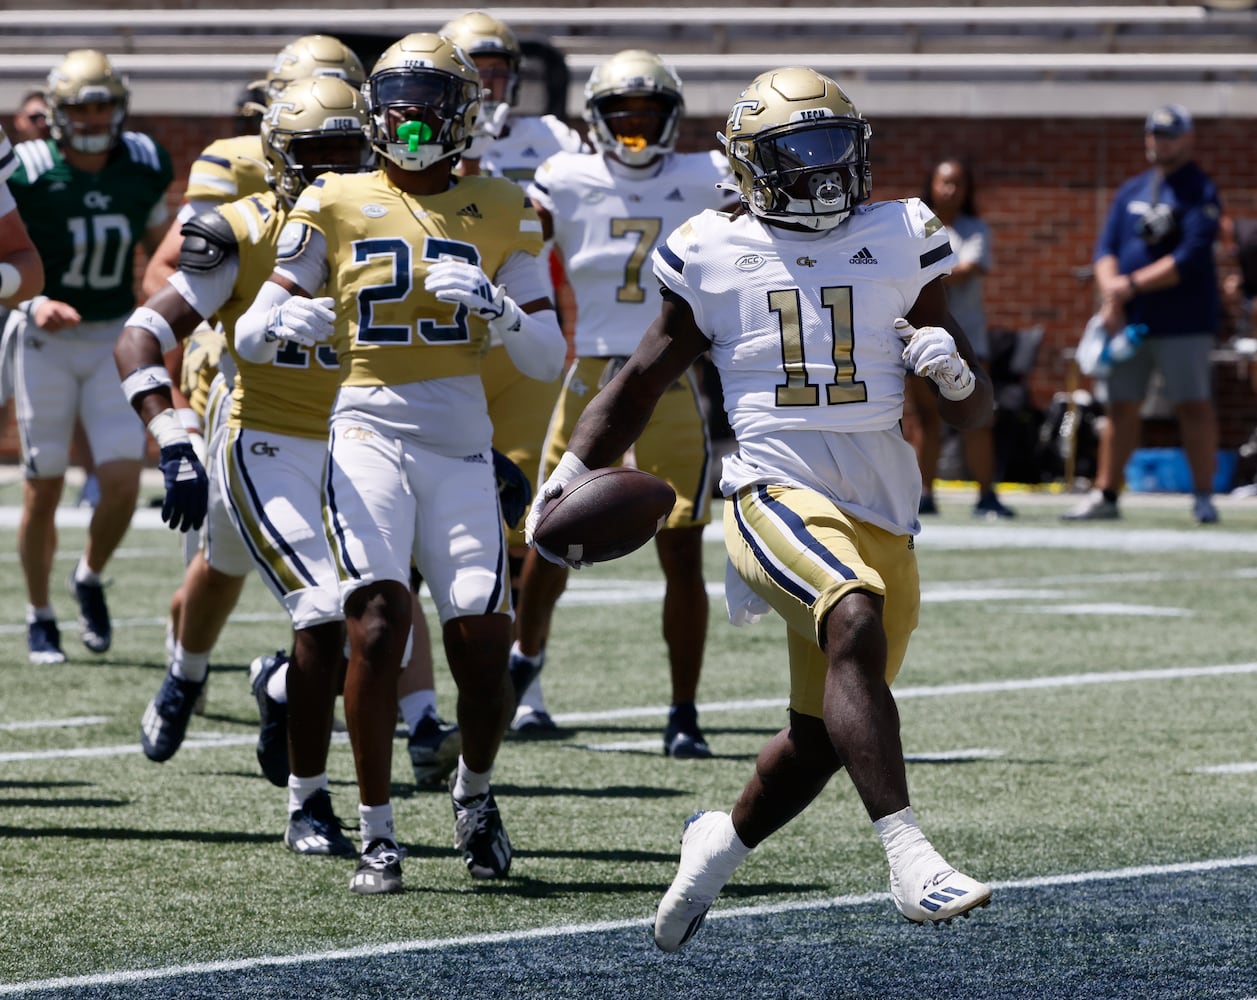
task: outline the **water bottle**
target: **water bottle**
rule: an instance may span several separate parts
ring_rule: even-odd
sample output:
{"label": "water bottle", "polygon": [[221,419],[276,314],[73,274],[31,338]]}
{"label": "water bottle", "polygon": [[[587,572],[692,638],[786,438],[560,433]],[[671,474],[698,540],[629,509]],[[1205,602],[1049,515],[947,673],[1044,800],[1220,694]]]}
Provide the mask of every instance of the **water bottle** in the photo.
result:
{"label": "water bottle", "polygon": [[1126,361],[1133,357],[1146,336],[1148,329],[1146,324],[1128,324],[1107,341],[1101,354],[1100,364],[1105,366]]}

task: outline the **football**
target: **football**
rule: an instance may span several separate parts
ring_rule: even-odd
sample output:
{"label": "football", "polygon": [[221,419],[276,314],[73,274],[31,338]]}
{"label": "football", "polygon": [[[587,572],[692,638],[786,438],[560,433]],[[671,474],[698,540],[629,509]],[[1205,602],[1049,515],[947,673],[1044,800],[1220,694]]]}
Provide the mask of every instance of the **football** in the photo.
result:
{"label": "football", "polygon": [[575,562],[605,562],[631,553],[652,539],[673,508],[676,498],[674,490],[658,477],[632,467],[611,467],[593,470],[570,481],[559,495],[545,504],[533,534],[534,541],[549,552]]}

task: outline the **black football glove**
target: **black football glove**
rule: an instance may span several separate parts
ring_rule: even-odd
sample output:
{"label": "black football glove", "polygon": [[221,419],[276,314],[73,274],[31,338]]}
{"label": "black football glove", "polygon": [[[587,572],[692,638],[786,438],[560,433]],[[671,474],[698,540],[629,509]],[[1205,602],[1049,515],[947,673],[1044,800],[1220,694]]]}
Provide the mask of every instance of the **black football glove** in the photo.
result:
{"label": "black football glove", "polygon": [[492,454],[498,494],[503,518],[509,528],[514,529],[527,511],[532,499],[532,488],[530,482],[518,465],[494,448]]}
{"label": "black football glove", "polygon": [[200,529],[206,515],[208,502],[208,479],[204,468],[195,453],[190,443],[180,442],[160,448],[159,466],[164,475],[166,491],[161,513],[162,519],[173,530],[187,531]]}

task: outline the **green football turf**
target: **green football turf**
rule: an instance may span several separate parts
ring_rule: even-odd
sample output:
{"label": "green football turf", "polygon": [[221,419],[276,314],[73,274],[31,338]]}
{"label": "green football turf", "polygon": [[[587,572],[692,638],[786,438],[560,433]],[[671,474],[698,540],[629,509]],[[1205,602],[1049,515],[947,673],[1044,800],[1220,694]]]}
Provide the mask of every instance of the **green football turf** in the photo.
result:
{"label": "green football turf", "polygon": [[[576,573],[557,614],[544,680],[551,710],[565,729],[561,739],[507,741],[494,785],[516,853],[510,880],[497,884],[471,881],[451,846],[452,816],[447,795],[414,792],[400,739],[393,769],[399,839],[407,846],[406,894],[391,898],[359,898],[347,890],[351,861],[297,858],[281,845],[286,795],[260,776],[253,753],[256,717],[246,666],[258,654],[287,644],[286,622],[268,593],[254,580],[216,652],[207,714],[192,721],[187,744],[170,763],[153,765],[138,750],[138,722],[162,677],[165,608],[182,566],[175,538],[165,529],[133,529],[107,573],[116,628],[113,649],[94,657],[78,641],[65,576],[85,536],[81,528],[63,527],[53,583],[69,663],[51,668],[26,664],[22,623],[24,600],[13,528],[0,529],[0,993],[24,982],[379,946],[387,954],[412,952],[417,941],[444,941],[413,959],[421,967],[463,970],[405,995],[463,995],[491,967],[501,996],[844,996],[838,982],[868,998],[896,951],[884,943],[911,933],[886,897],[825,909],[825,900],[885,893],[885,857],[850,785],[841,774],[809,810],[757,850],[734,877],[699,940],[675,959],[654,952],[645,929],[675,867],[681,821],[697,808],[730,808],[761,745],[783,722],[787,682],[781,626],[774,620],[735,630],[723,619],[723,545],[714,537],[705,557],[713,597],[700,720],[718,757],[712,761],[672,761],[660,753],[668,690],[659,615],[660,578],[652,551]],[[1158,995],[1152,970],[1173,957],[1194,906],[1239,905],[1209,868],[1179,886],[1182,920],[1129,921],[1130,911],[1088,881],[1087,893],[1108,916],[1092,914],[1087,948],[1115,948],[1127,965],[1102,962],[1061,930],[1070,909],[1036,878],[1257,856],[1257,655],[1252,642],[1257,500],[1223,505],[1223,524],[1191,526],[1185,499],[1132,501],[1117,524],[1066,526],[1057,521],[1068,497],[1008,496],[1021,515],[1011,524],[971,521],[966,493],[943,497],[944,513],[917,539],[924,598],[920,626],[897,684],[909,778],[921,825],[950,860],[973,875],[1011,886],[968,923],[941,933],[953,935],[952,960],[977,948],[960,973],[976,977],[973,995],[998,995],[998,969],[1053,986],[1042,995]],[[102,979],[80,995],[290,995],[299,992],[280,966],[238,978],[174,980],[143,993]],[[1237,951],[1218,942],[1226,927],[1201,926],[1195,945],[1216,959],[1199,995],[1257,996],[1251,925]],[[403,967],[332,963],[325,995],[388,995]],[[342,737],[329,764],[333,801],[342,819],[355,819],[355,790],[350,752]],[[1163,914],[1167,874],[1121,882],[1123,897]],[[799,963],[829,953],[833,974],[818,968],[815,980],[779,965],[779,946],[802,947]],[[1094,977],[1112,964],[1113,978],[1071,994],[1070,962]],[[443,714],[453,717],[453,687],[438,650],[438,688]],[[608,922],[574,949],[552,930]],[[809,904],[800,916],[763,916],[763,906]],[[511,933],[536,934],[533,944],[510,947]],[[506,934],[497,944],[468,941],[473,935]],[[1252,883],[1252,859],[1233,881]],[[721,911],[748,906],[747,916],[725,919]],[[905,954],[926,938],[904,937]],[[308,986],[315,966],[294,974]]]}

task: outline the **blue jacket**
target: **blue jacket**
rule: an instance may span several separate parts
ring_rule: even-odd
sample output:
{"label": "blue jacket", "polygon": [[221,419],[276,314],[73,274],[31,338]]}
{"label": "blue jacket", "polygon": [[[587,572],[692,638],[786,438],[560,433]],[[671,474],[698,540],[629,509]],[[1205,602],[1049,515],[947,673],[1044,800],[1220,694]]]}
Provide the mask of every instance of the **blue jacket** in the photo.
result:
{"label": "blue jacket", "polygon": [[[1222,210],[1216,187],[1205,172],[1191,161],[1163,179],[1153,168],[1123,183],[1116,194],[1096,246],[1093,261],[1109,254],[1117,258],[1119,273],[1128,274],[1170,253],[1174,257],[1180,278],[1176,287],[1140,293],[1126,305],[1127,322],[1147,324],[1149,336],[1168,336],[1217,332],[1219,321],[1219,290],[1213,251]],[[1152,228],[1169,230],[1161,238],[1148,242],[1140,233],[1142,220],[1160,204],[1163,224]]]}

